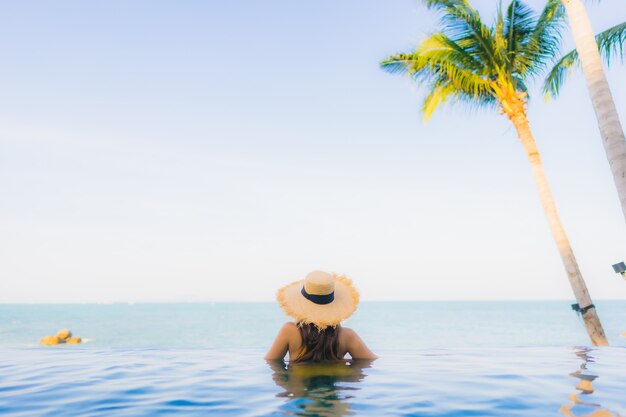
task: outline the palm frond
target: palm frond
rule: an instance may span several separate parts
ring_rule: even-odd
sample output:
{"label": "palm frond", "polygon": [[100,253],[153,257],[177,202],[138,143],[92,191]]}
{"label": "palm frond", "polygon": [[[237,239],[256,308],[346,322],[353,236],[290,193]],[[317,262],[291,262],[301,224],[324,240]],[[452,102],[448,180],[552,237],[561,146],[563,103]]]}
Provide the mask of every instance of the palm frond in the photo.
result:
{"label": "palm frond", "polygon": [[484,24],[478,11],[471,6],[467,0],[424,0],[426,6],[441,13],[440,30],[444,32],[452,39],[460,44],[464,43],[463,48],[471,52],[482,61],[490,64],[493,68],[497,67],[498,62],[493,44],[493,29]]}
{"label": "palm frond", "polygon": [[525,55],[520,53],[524,46],[527,45],[529,39],[533,32],[535,22],[537,18],[533,10],[520,1],[513,0],[508,7],[504,21],[503,36],[507,40],[506,49],[507,64],[510,72],[525,72],[524,69],[532,64]]}
{"label": "palm frond", "polygon": [[510,53],[518,51],[518,45],[525,42],[530,35],[532,34],[537,18],[533,10],[519,0],[513,0],[509,6],[506,13],[506,18],[504,22],[504,35],[508,42],[507,46]]}
{"label": "palm frond", "polygon": [[430,89],[430,93],[425,98],[421,109],[424,117],[424,121],[428,121],[435,109],[447,101],[449,97],[457,94],[457,91],[451,83],[435,83]]}
{"label": "palm frond", "polygon": [[565,24],[565,10],[560,0],[548,0],[542,12],[539,16],[533,30],[524,46],[518,53],[518,66],[517,70],[524,75],[537,76],[544,72],[549,62],[553,62],[554,57],[558,54],[560,50],[562,29]]}
{"label": "palm frond", "polygon": [[498,1],[495,24],[493,26],[493,34],[494,50],[498,58],[498,62],[506,64],[507,60],[506,52],[508,41],[505,34],[505,19],[502,12],[502,0]]}
{"label": "palm frond", "polygon": [[382,68],[392,73],[404,72],[409,74],[418,81],[430,81],[442,78],[454,84],[456,88],[472,95],[478,95],[490,89],[488,77],[483,74],[484,68],[475,58],[443,33],[435,33],[424,39],[415,52],[407,54],[399,54],[391,57],[381,63]]}
{"label": "palm frond", "polygon": [[578,54],[576,50],[572,50],[561,58],[555,65],[548,74],[544,83],[543,89],[547,98],[551,97],[557,97],[563,84],[568,74],[574,65],[578,64]]}
{"label": "palm frond", "polygon": [[452,65],[468,73],[482,72],[485,66],[474,56],[443,33],[439,32],[431,35],[420,44],[416,52],[422,59],[426,59],[430,65],[436,64],[450,66]]}
{"label": "palm frond", "polygon": [[624,59],[624,43],[626,43],[626,21],[602,32],[596,36],[596,41],[598,45],[600,53],[609,65],[612,58],[618,57],[622,63]]}
{"label": "palm frond", "polygon": [[[626,21],[608,29],[596,35],[596,41],[601,57],[609,64],[613,58],[619,58],[622,63],[624,59],[624,45],[626,42]],[[574,49],[563,56],[554,66],[546,78],[543,89],[547,96],[557,97],[569,73],[576,67],[580,65],[578,51]]]}
{"label": "palm frond", "polygon": [[489,78],[484,75],[484,66],[458,44],[442,33],[435,33],[424,40],[419,46],[415,52],[407,54],[397,54],[380,63],[382,68],[392,73],[409,73],[416,81],[429,85],[430,94],[426,97],[423,107],[425,118],[428,119],[434,110],[441,104],[450,98],[473,102],[477,107],[490,101],[491,93],[491,86]]}
{"label": "palm frond", "polygon": [[467,108],[472,110],[485,109],[495,109],[497,106],[497,101],[493,95],[489,93],[482,94],[478,97],[466,93],[458,89],[446,80],[442,79],[435,82],[428,87],[430,92],[425,98],[421,108],[425,122],[429,120],[433,112],[441,105],[448,102],[452,105],[462,103]]}
{"label": "palm frond", "polygon": [[418,56],[412,53],[403,54],[405,53],[399,53],[381,61],[380,65],[382,69],[390,73],[395,74],[399,73],[402,74],[408,74],[412,76],[417,72],[420,71],[424,64],[423,60]]}

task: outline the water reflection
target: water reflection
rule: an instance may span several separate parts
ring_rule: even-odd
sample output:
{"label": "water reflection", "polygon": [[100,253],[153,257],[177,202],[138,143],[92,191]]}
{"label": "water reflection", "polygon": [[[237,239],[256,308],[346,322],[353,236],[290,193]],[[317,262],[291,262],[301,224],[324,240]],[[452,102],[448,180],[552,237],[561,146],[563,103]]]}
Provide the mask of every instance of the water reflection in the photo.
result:
{"label": "water reflection", "polygon": [[277,386],[284,390],[276,396],[288,399],[281,410],[285,415],[332,417],[352,415],[351,406],[347,400],[353,396],[349,392],[360,389],[356,384],[363,380],[366,376],[362,369],[371,367],[372,361],[356,360],[323,363],[286,365],[284,361],[269,361],[268,363],[274,371],[272,377]]}
{"label": "water reflection", "polygon": [[582,359],[582,363],[579,369],[569,375],[579,380],[576,386],[577,392],[573,393],[568,396],[569,403],[562,406],[559,411],[563,414],[569,417],[619,417],[619,415],[611,412],[604,408],[599,404],[592,402],[586,397],[581,398],[581,396],[587,396],[591,395],[595,392],[595,388],[592,382],[599,377],[593,374],[588,371],[588,364],[594,362],[594,358],[591,355],[592,349],[586,348],[579,348],[574,352],[578,357]]}

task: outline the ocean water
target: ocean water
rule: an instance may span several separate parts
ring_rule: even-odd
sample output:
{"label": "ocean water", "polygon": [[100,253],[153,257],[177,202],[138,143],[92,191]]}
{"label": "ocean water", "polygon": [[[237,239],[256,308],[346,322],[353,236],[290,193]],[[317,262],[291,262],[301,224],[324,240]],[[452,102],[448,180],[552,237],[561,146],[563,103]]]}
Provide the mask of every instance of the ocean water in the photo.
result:
{"label": "ocean water", "polygon": [[[40,338],[66,327],[89,342],[87,346],[95,348],[109,347],[204,348],[210,349],[261,348],[269,346],[281,325],[288,319],[276,303],[198,303],[154,304],[86,304],[0,305],[0,347],[36,347]],[[580,318],[565,301],[517,302],[362,302],[357,312],[345,323],[357,331],[373,349],[420,348],[527,347],[557,347],[587,345],[588,340]],[[626,346],[626,339],[619,336],[626,331],[626,301],[600,301],[595,303],[611,345]]]}
{"label": "ocean water", "polygon": [[[154,415],[215,416],[626,416],[626,340],[619,335],[626,330],[626,302],[607,301],[596,303],[612,347],[590,348],[580,320],[566,302],[448,302],[364,303],[347,325],[355,329],[381,358],[373,362],[353,361],[331,364],[289,366],[283,363],[267,363],[261,359],[280,325],[287,319],[273,303],[58,305],[0,305],[0,416],[149,416]],[[66,327],[88,341],[80,346],[38,347],[38,339]]]}

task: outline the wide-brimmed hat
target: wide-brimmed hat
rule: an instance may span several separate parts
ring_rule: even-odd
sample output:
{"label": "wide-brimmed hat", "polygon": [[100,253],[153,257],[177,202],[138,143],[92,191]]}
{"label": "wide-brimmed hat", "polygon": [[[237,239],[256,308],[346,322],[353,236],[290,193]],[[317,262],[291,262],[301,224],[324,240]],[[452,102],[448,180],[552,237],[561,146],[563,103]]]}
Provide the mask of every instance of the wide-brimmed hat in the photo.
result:
{"label": "wide-brimmed hat", "polygon": [[332,274],[322,271],[313,271],[306,276],[304,280],[296,281],[278,290],[277,299],[284,312],[298,322],[315,325],[320,330],[330,326],[334,327],[354,313],[359,301],[359,295],[351,280],[343,275]]}

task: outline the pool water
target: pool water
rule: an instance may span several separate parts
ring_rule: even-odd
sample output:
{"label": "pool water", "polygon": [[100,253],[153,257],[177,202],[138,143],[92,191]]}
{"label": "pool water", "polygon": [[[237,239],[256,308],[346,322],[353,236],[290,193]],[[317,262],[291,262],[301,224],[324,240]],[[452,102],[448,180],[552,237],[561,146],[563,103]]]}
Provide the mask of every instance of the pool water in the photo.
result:
{"label": "pool water", "polygon": [[[348,323],[381,358],[375,361],[286,367],[280,363],[265,363],[263,356],[286,317],[275,303],[0,305],[0,416],[20,417],[61,416],[141,416],[165,415],[190,416],[515,416],[626,416],[626,338],[619,337],[626,329],[626,301],[596,301],[611,347],[590,349],[581,320],[564,300],[544,302],[364,302]],[[39,339],[67,327],[88,343],[50,347],[39,346]]]}
{"label": "pool water", "polygon": [[0,357],[0,416],[147,416],[158,415],[197,416],[535,416],[626,416],[626,349],[621,347],[603,348],[577,348],[425,349],[380,351],[381,358],[373,362],[362,361],[328,364],[286,366],[283,362],[267,363],[262,360],[263,351],[258,349],[102,349],[64,346],[53,348],[3,348]]}

